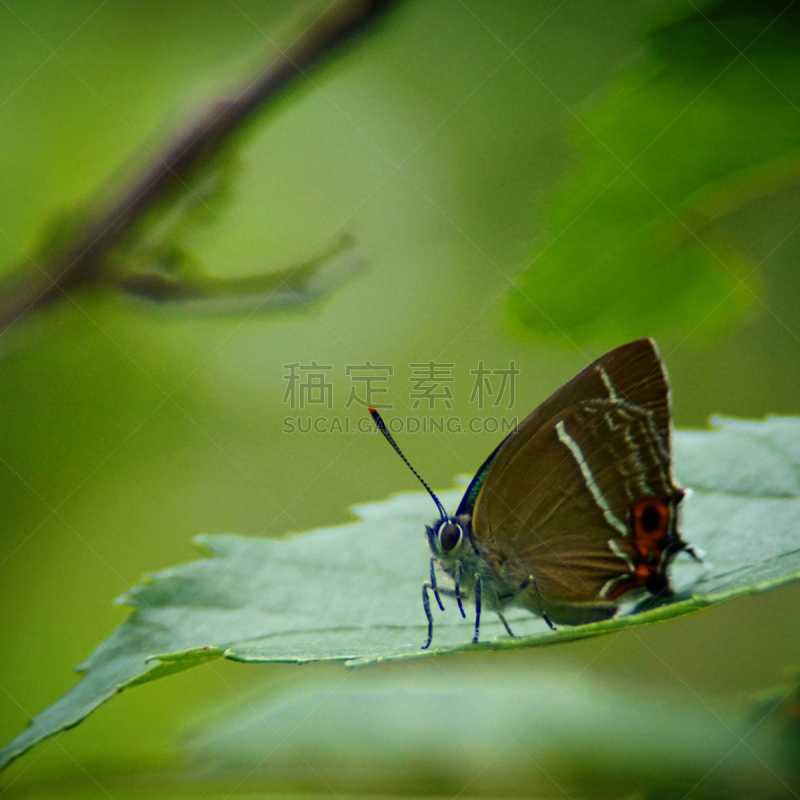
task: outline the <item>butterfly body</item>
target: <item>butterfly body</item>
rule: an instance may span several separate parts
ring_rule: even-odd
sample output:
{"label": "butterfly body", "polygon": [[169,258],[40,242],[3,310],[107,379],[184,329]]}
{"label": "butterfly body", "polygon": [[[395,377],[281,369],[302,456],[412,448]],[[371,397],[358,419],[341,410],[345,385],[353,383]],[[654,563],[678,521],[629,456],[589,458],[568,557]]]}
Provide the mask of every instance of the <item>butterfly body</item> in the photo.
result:
{"label": "butterfly body", "polygon": [[455,515],[449,517],[436,499],[441,519],[427,529],[432,554],[431,579],[423,588],[423,601],[429,622],[429,645],[433,627],[427,592],[432,590],[441,606],[434,565],[441,567],[455,581],[455,597],[475,600],[477,639],[481,606],[498,613],[506,626],[503,610],[516,605],[553,622],[575,626],[613,617],[623,596],[636,592],[664,597],[671,593],[667,572],[670,562],[682,549],[697,557],[695,551],[681,539],[678,529],[678,508],[684,492],[672,479],[669,387],[661,359],[652,339],[640,339],[609,352],[591,364],[538,407],[486,459],[467,490]]}
{"label": "butterfly body", "polygon": [[[482,605],[489,610],[500,613],[517,599],[524,592],[520,587],[522,582],[508,573],[501,561],[488,543],[475,541],[472,531],[472,520],[470,514],[462,514],[443,522],[439,520],[426,528],[433,557],[440,568],[451,577],[458,586],[460,596],[474,599],[478,581],[480,581]],[[441,530],[451,530],[454,526],[460,528],[460,542],[448,550],[443,546]]]}

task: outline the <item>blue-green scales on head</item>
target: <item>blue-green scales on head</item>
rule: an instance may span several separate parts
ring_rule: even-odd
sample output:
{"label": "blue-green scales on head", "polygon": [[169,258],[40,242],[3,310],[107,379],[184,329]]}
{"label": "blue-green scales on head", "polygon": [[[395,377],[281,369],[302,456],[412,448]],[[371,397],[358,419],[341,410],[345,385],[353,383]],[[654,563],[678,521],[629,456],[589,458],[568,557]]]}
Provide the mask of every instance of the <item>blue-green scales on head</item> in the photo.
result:
{"label": "blue-green scales on head", "polygon": [[[637,589],[663,598],[671,593],[667,573],[670,562],[682,550],[699,559],[697,551],[681,539],[678,529],[678,507],[685,492],[672,481],[669,384],[656,344],[650,339],[640,339],[616,348],[595,361],[543,402],[491,453],[472,480],[454,516],[449,516],[438,498],[405,458],[375,408],[369,410],[379,429],[430,494],[439,510],[439,519],[426,529],[432,554],[429,581],[423,584],[422,599],[428,622],[428,637],[422,649],[429,648],[434,630],[429,597],[431,591],[442,610],[441,594],[455,597],[462,616],[466,617],[461,598],[473,598],[476,608],[474,642],[478,642],[481,612],[485,607],[497,614],[513,637],[502,611],[512,606],[522,607],[552,623],[575,625],[607,619],[617,612],[620,597]],[[453,590],[437,585],[436,564],[454,580]]]}

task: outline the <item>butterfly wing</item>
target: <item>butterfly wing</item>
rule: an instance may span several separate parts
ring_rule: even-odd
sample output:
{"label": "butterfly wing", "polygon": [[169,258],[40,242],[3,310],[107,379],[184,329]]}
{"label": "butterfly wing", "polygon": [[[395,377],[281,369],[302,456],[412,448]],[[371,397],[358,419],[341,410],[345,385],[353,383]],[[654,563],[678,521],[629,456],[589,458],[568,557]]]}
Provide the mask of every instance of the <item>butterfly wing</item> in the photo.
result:
{"label": "butterfly wing", "polygon": [[554,621],[575,624],[606,618],[614,613],[618,596],[640,586],[655,591],[667,590],[666,569],[670,559],[683,545],[676,531],[676,508],[682,493],[672,482],[669,443],[669,400],[667,383],[655,346],[648,340],[641,340],[611,352],[591,365],[530,415],[494,454],[477,496],[472,519],[474,535],[489,562],[511,582],[526,587],[519,601],[536,611],[545,611]]}
{"label": "butterfly wing", "polygon": [[484,482],[495,459],[502,463],[510,460],[518,448],[544,424],[563,410],[586,399],[619,399],[649,411],[653,421],[668,451],[670,447],[670,424],[669,387],[665,371],[655,343],[652,339],[644,338],[623,345],[605,354],[587,367],[553,394],[525,418],[515,431],[505,438],[485,461],[474,477],[463,497],[456,514],[471,513]]}

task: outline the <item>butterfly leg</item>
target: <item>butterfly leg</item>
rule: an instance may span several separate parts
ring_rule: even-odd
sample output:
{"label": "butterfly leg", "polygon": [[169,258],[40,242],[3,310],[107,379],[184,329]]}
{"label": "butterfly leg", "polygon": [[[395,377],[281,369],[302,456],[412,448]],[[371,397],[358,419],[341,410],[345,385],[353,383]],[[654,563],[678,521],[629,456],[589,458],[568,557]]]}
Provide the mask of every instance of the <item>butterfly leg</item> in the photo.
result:
{"label": "butterfly leg", "polygon": [[455,595],[460,613],[465,620],[466,616],[463,606],[461,597],[459,584],[460,584],[462,566],[460,561],[456,563],[455,574]]}
{"label": "butterfly leg", "polygon": [[691,544],[687,544],[683,549],[691,558],[705,567],[709,567],[710,565],[706,558],[706,554],[704,550]]}
{"label": "butterfly leg", "polygon": [[428,592],[432,587],[428,582],[425,582],[422,587],[422,595],[423,605],[428,624],[428,631],[426,643],[420,648],[424,650],[428,649],[432,641],[433,627],[433,619],[430,607],[430,602]]}
{"label": "butterfly leg", "polygon": [[534,575],[531,575],[520,584],[519,591],[526,589],[529,585],[533,585],[536,593],[542,618],[551,630],[556,630],[556,627],[545,613],[540,592]]}
{"label": "butterfly leg", "polygon": [[505,628],[511,638],[516,638],[514,633],[510,628],[505,618],[502,613],[498,612],[497,613]]}
{"label": "butterfly leg", "polygon": [[481,580],[480,575],[476,573],[474,577],[475,581],[475,599],[476,609],[475,630],[472,642],[474,644],[478,642],[479,638],[479,634],[481,611]]}
{"label": "butterfly leg", "polygon": [[435,570],[435,558],[430,558],[430,587],[433,591],[436,600],[440,610],[444,611],[445,609],[440,598],[439,590],[437,584]]}

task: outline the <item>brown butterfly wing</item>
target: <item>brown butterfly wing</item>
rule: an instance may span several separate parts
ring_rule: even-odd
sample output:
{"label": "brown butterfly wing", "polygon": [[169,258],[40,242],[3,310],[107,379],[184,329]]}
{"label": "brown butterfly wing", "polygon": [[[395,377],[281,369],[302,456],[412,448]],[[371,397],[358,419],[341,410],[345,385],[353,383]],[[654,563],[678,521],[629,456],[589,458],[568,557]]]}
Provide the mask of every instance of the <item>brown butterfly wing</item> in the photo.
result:
{"label": "brown butterfly wing", "polygon": [[[657,498],[675,504],[681,495],[671,481],[670,469],[669,432],[669,398],[667,381],[654,344],[649,340],[639,340],[609,353],[590,366],[534,411],[500,449],[488,470],[474,510],[473,532],[494,567],[521,584],[532,576],[536,580],[526,589],[532,610],[545,610],[553,620],[574,624],[609,617],[617,609],[613,590],[645,584],[631,576],[642,556],[631,519],[631,509],[646,498]],[[669,515],[670,535],[674,535],[675,510],[670,506]],[[649,570],[666,568],[666,563],[648,566]]]}
{"label": "brown butterfly wing", "polygon": [[479,493],[491,468],[496,482],[508,462],[512,459],[517,449],[545,423],[569,406],[590,398],[620,399],[648,410],[668,450],[670,446],[670,424],[669,387],[665,371],[654,341],[648,337],[623,345],[605,354],[587,367],[553,394],[525,418],[519,426],[492,452],[478,471],[464,495],[457,513],[472,513]]}
{"label": "brown butterfly wing", "polygon": [[649,411],[660,434],[669,449],[670,437],[670,422],[669,389],[666,373],[655,343],[652,339],[643,338],[621,346],[600,357],[554,393],[522,421],[516,433],[509,437],[504,450],[516,439],[524,439],[529,435],[528,431],[537,429],[566,408],[590,399],[621,400]]}

